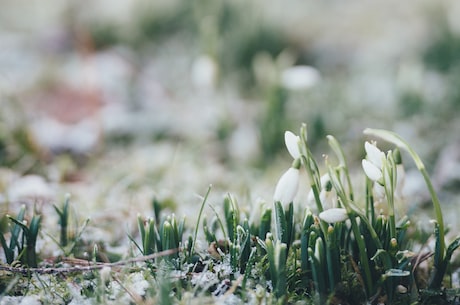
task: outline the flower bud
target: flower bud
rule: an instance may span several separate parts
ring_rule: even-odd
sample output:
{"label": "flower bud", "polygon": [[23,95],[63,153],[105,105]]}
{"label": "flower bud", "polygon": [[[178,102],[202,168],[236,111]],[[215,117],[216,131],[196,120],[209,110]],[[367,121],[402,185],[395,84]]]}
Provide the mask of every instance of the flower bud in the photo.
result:
{"label": "flower bud", "polygon": [[299,149],[300,137],[296,135],[290,131],[286,131],[285,134],[285,144],[291,156],[295,159],[296,159],[300,158],[301,154]]}
{"label": "flower bud", "polygon": [[291,167],[283,174],[276,185],[275,192],[273,197],[275,202],[278,201],[282,203],[283,205],[288,204],[293,201],[297,193],[298,188],[299,184],[300,174],[298,168]]}

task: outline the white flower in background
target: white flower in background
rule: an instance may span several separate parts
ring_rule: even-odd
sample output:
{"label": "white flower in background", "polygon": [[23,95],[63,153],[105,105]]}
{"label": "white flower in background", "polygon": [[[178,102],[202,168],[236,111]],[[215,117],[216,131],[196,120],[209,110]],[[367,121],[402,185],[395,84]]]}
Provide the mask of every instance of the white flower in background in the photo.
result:
{"label": "white flower in background", "polygon": [[373,187],[374,195],[374,200],[377,201],[382,201],[384,199],[385,195],[385,187],[378,183],[375,183]]}
{"label": "white flower in background", "polygon": [[288,204],[293,201],[297,193],[299,184],[300,175],[299,170],[300,162],[297,160],[295,160],[293,166],[288,169],[281,177],[276,185],[275,192],[273,197],[275,202],[278,201],[284,204]]}
{"label": "white flower in background", "polygon": [[317,84],[320,80],[320,75],[317,69],[310,66],[302,65],[297,65],[299,66],[294,66],[284,70],[281,74],[281,82],[284,87],[291,90],[305,90],[310,88]]}
{"label": "white flower in background", "polygon": [[36,175],[27,175],[14,180],[11,184],[7,189],[7,196],[10,201],[16,201],[28,199],[49,199],[54,197],[54,190],[47,182],[43,177]]}
{"label": "white flower in background", "polygon": [[285,134],[285,144],[291,156],[295,159],[301,158],[301,154],[299,148],[300,141],[300,137],[296,135],[292,132],[290,131],[286,131]]}
{"label": "white flower in background", "polygon": [[88,118],[82,119],[75,123],[64,123],[51,117],[46,116],[36,120],[30,125],[30,132],[33,139],[38,146],[53,151],[69,150],[78,153],[85,153],[90,151],[96,147],[101,135],[101,130],[98,121],[93,118]]}
{"label": "white flower in background", "polygon": [[[328,173],[327,173],[322,176],[321,177],[320,181],[321,185],[319,197],[323,207],[326,208],[331,208],[336,206],[337,200],[337,196],[335,191],[332,187],[332,185],[330,181],[330,177]],[[309,193],[307,199],[307,203],[312,206],[315,202],[314,194],[312,188]]]}
{"label": "white flower in background", "polygon": [[192,81],[196,88],[203,90],[210,90],[214,88],[217,81],[218,73],[218,67],[215,61],[211,56],[207,55],[202,55],[195,59],[192,65],[191,72],[191,77]]}
{"label": "white flower in background", "polygon": [[331,208],[326,210],[325,210],[319,214],[319,218],[324,221],[328,223],[335,223],[344,221],[349,218],[346,209],[342,208]]}
{"label": "white flower in background", "polygon": [[385,154],[381,151],[374,145],[366,141],[365,143],[366,159],[362,159],[362,166],[365,173],[367,177],[373,181],[379,181],[383,178],[382,169],[383,165],[383,161],[385,158]]}
{"label": "white flower in background", "polygon": [[382,214],[388,214],[388,203],[386,199],[385,187],[378,183],[374,183],[373,186],[372,191],[373,189],[373,194],[374,206],[375,210]]}

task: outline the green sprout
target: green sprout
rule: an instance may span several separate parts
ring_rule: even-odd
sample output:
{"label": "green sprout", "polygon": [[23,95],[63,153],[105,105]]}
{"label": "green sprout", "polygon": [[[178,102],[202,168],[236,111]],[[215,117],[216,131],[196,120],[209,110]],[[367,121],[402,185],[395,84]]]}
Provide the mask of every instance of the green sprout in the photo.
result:
{"label": "green sprout", "polygon": [[[53,236],[49,235],[52,240],[57,244],[65,256],[69,256],[73,254],[76,247],[81,240],[81,237],[89,222],[90,222],[90,218],[88,218],[80,225],[75,212],[71,209],[70,200],[70,194],[66,194],[62,208],[54,205],[53,206],[55,210],[58,215],[58,223],[60,227],[59,234],[59,241],[54,238]],[[70,228],[70,219],[71,211],[73,211],[75,228],[72,231]]]}
{"label": "green sprout", "polygon": [[15,260],[19,260],[23,264],[30,267],[37,267],[37,263],[38,259],[36,251],[36,245],[41,223],[41,215],[33,215],[29,225],[25,218],[25,213],[26,209],[23,204],[16,218],[9,215],[6,215],[11,222],[10,227],[10,240],[8,245],[5,236],[0,234],[0,241],[4,251],[6,259],[8,264],[12,264]]}
{"label": "green sprout", "polygon": [[69,205],[70,199],[70,195],[68,194],[65,199],[62,209],[61,209],[55,205],[53,205],[53,206],[59,217],[60,233],[60,246],[64,248],[67,246],[69,238],[68,233],[69,214],[70,214],[69,208],[70,204]]}

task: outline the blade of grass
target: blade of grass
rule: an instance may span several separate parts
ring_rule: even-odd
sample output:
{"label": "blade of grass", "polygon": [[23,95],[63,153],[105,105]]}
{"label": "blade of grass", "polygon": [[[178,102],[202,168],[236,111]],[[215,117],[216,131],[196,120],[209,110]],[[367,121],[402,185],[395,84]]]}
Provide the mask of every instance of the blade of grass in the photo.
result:
{"label": "blade of grass", "polygon": [[212,185],[210,185],[203,199],[199,212],[196,227],[195,225],[195,230],[194,234],[193,241],[190,253],[189,252],[190,257],[189,257],[190,259],[193,255],[196,243],[196,239],[197,239],[199,225],[200,223],[203,210],[206,203],[212,187]]}

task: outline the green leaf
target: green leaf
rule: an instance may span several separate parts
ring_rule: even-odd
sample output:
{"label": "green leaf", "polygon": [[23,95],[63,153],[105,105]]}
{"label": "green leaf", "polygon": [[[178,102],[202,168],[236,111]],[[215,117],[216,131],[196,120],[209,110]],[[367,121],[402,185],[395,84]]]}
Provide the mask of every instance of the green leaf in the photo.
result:
{"label": "green leaf", "polygon": [[278,201],[274,202],[275,208],[275,226],[276,230],[275,231],[277,239],[278,240],[286,243],[288,238],[288,227],[286,219],[286,217],[282,203]]}
{"label": "green leaf", "polygon": [[270,232],[271,227],[272,209],[270,208],[265,208],[260,221],[259,232],[258,236],[262,239],[265,239],[268,232]]}

